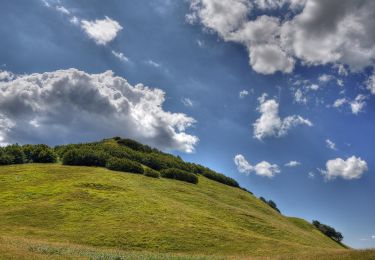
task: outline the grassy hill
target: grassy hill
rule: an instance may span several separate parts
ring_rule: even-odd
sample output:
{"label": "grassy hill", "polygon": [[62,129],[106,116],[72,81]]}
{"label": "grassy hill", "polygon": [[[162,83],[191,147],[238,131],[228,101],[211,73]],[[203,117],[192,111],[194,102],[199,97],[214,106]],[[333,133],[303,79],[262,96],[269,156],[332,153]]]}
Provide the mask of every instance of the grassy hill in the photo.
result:
{"label": "grassy hill", "polygon": [[[0,259],[66,259],[205,259],[242,258],[267,256],[290,259],[325,257],[334,258],[367,258],[375,255],[373,251],[352,251],[326,236],[311,224],[301,219],[283,216],[267,204],[240,187],[235,180],[200,165],[185,162],[180,158],[157,150],[128,139],[114,138],[93,143],[69,145],[52,148],[44,145],[9,146],[0,150],[0,164],[13,164],[0,166]],[[45,163],[58,159],[68,166],[60,163]],[[90,167],[81,165],[95,165],[101,167]]]}
{"label": "grassy hill", "polygon": [[[128,251],[139,251],[211,255],[262,256],[323,252],[343,249],[340,245],[323,235],[309,223],[301,219],[284,217],[252,195],[240,189],[221,184],[200,176],[198,185],[174,180],[149,178],[142,175],[115,172],[103,168],[68,166],[56,164],[25,164],[0,167],[0,244],[10,241],[17,241],[21,238],[46,243],[59,242],[69,244],[111,248]],[[4,255],[7,250],[0,247]],[[30,252],[34,252],[29,245]]]}

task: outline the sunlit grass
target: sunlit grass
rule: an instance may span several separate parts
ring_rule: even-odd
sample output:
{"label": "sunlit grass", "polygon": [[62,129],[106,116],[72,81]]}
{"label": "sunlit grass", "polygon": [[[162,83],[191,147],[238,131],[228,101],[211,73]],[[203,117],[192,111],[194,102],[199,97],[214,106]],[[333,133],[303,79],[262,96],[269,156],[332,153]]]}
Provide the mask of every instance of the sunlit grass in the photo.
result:
{"label": "sunlit grass", "polygon": [[[64,166],[57,164],[27,164],[0,167],[0,237],[22,238],[26,241],[42,240],[43,244],[24,248],[28,254],[48,255],[73,254],[76,246],[94,247],[88,251],[103,247],[128,252],[139,252],[142,257],[145,251],[152,257],[158,254],[169,254],[234,256],[238,259],[242,256],[278,256],[300,254],[311,255],[315,253],[328,254],[339,249],[344,254],[352,253],[322,234],[309,223],[301,219],[284,217],[268,206],[248,193],[237,188],[230,187],[201,177],[197,185],[170,179],[155,179],[144,176],[110,171],[104,168]],[[62,247],[51,246],[47,243],[67,243]],[[8,250],[2,246],[3,254]],[[82,258],[91,258],[88,254]],[[68,245],[74,245],[73,249]]]}

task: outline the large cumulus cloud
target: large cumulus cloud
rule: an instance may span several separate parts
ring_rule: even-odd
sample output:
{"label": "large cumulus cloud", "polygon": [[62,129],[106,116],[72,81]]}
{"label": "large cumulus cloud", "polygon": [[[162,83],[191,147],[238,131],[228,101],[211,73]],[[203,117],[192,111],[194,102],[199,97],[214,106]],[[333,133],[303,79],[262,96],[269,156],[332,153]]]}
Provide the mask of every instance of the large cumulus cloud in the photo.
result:
{"label": "large cumulus cloud", "polygon": [[90,74],[74,69],[18,76],[11,80],[0,82],[0,143],[12,143],[16,142],[25,143],[45,142],[51,144],[92,140],[117,135],[130,137],[164,149],[173,149],[191,153],[199,140],[196,136],[188,134],[185,130],[195,123],[194,119],[182,113],[172,113],[164,110],[162,106],[165,99],[165,94],[162,90],[149,88],[140,84],[133,86],[128,83],[126,79],[114,75],[111,70],[100,74]]}
{"label": "large cumulus cloud", "polygon": [[[239,43],[245,46],[249,53],[250,64],[255,71],[265,74],[271,74],[277,71],[288,73],[293,72],[295,60],[300,60],[303,64],[312,65],[331,64],[335,65],[346,64],[353,71],[362,70],[368,66],[373,67],[375,58],[375,32],[373,28],[375,21],[375,1],[369,0],[308,0],[304,1],[286,0],[269,1],[265,0],[229,0],[225,1],[217,0],[191,0],[192,13],[188,14],[188,20],[198,22],[210,30],[217,32],[222,39]],[[283,17],[276,17],[268,15],[277,9],[281,10],[288,10]],[[260,13],[265,15],[255,16]]]}

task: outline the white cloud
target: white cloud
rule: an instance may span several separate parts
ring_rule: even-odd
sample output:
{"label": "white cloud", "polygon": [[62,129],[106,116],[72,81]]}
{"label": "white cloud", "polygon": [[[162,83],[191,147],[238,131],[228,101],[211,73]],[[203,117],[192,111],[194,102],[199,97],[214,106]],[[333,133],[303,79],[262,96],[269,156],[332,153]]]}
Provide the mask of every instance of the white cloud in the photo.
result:
{"label": "white cloud", "polygon": [[285,136],[290,129],[298,125],[304,125],[311,126],[313,125],[309,120],[297,115],[288,116],[283,119],[279,118],[279,104],[275,99],[271,99],[267,100],[267,94],[263,94],[258,100],[260,104],[257,110],[262,114],[256,121],[253,125],[254,129],[254,137],[260,140],[266,137],[273,136],[278,137]]}
{"label": "white cloud", "polygon": [[312,84],[306,87],[308,88],[306,89],[316,91],[317,90],[321,87],[320,86],[316,84]]}
{"label": "white cloud", "polygon": [[237,154],[234,158],[235,165],[236,165],[239,172],[244,173],[247,175],[253,172],[257,175],[263,176],[266,177],[274,177],[274,175],[281,172],[277,164],[271,164],[267,161],[263,161],[253,166],[247,161],[243,155],[239,154]]}
{"label": "white cloud", "polygon": [[294,94],[294,101],[301,104],[306,104],[307,102],[307,97],[305,96],[304,95],[301,89],[297,89]]}
{"label": "white cloud", "polygon": [[[209,31],[217,32],[220,37],[226,41],[232,41],[243,45],[248,49],[251,65],[255,71],[265,74],[271,74],[279,71],[290,74],[294,67],[295,60],[299,59],[303,65],[321,65],[329,64],[339,68],[340,75],[346,75],[349,69],[353,71],[361,70],[369,66],[374,66],[375,54],[375,35],[372,30],[375,23],[375,2],[371,0],[355,1],[351,0],[331,1],[309,0],[302,1],[278,0],[274,1],[268,0],[249,1],[245,0],[191,0],[191,13],[187,15],[187,21],[192,22],[199,22]],[[284,6],[288,9],[282,18],[264,15],[253,16],[257,13],[263,14],[257,10],[253,12],[254,9],[269,10],[275,10]],[[345,68],[344,63],[349,68]]]}
{"label": "white cloud", "polygon": [[121,52],[117,52],[113,50],[110,52],[117,58],[121,61],[123,62],[127,62],[130,60]]}
{"label": "white cloud", "polygon": [[315,177],[315,173],[314,172],[310,172],[309,171],[308,176],[310,179],[314,179]]}
{"label": "white cloud", "polygon": [[106,16],[105,15],[105,19],[100,20],[98,19],[94,21],[82,20],[81,22],[81,26],[85,33],[99,45],[105,45],[115,39],[119,31],[123,29],[123,27],[116,21]]}
{"label": "white cloud", "polygon": [[329,149],[333,150],[337,150],[336,145],[336,144],[329,139],[326,139],[326,141],[325,139],[326,145]]}
{"label": "white cloud", "polygon": [[249,91],[245,90],[241,90],[239,93],[239,98],[243,98],[247,96],[248,94],[249,96]]}
{"label": "white cloud", "polygon": [[264,74],[273,74],[277,71],[281,71],[287,73],[293,72],[294,66],[294,60],[290,57],[276,45],[270,44],[265,45],[260,45],[251,47],[249,56],[250,58],[250,63],[252,67],[256,72]]}
{"label": "white cloud", "polygon": [[196,42],[199,47],[202,48],[205,46],[205,42],[203,40],[197,39]]}
{"label": "white cloud", "polygon": [[371,238],[374,239],[375,239],[375,235],[371,235]]}
{"label": "white cloud", "polygon": [[343,87],[344,85],[344,81],[341,79],[337,79],[336,82],[338,86]]}
{"label": "white cloud", "polygon": [[346,103],[348,102],[346,98],[339,98],[341,99],[336,99],[333,105],[333,107],[340,107]]}
{"label": "white cloud", "polygon": [[370,90],[371,93],[375,95],[375,71],[374,74],[371,76],[369,78],[367,82],[367,86],[368,90]]}
{"label": "white cloud", "polygon": [[80,19],[75,16],[72,16],[69,20],[72,24],[77,25],[79,25],[80,21]]}
{"label": "white cloud", "polygon": [[360,94],[356,96],[357,97],[353,100],[342,98],[336,99],[333,105],[333,107],[337,108],[343,106],[344,104],[348,104],[350,107],[352,113],[356,115],[363,111],[364,106],[365,108],[366,103],[365,101],[368,97],[364,95]]}
{"label": "white cloud", "polygon": [[364,101],[366,98],[367,97],[361,94],[360,94],[354,99],[356,100],[351,101],[350,104],[351,109],[352,113],[356,115],[361,112],[366,104],[366,102]]}
{"label": "white cloud", "polygon": [[340,64],[337,66],[338,70],[338,74],[341,76],[348,76],[349,72],[348,74],[348,71],[343,64]]}
{"label": "white cloud", "polygon": [[347,180],[356,179],[360,178],[364,173],[364,172],[368,170],[367,163],[359,157],[352,156],[345,160],[338,158],[332,160],[328,160],[326,164],[326,169],[321,172],[327,180],[331,180],[337,178],[335,177],[340,177]]}
{"label": "white cloud", "polygon": [[147,60],[146,63],[147,64],[151,66],[156,68],[160,68],[161,66],[161,64],[152,60]]}
{"label": "white cloud", "polygon": [[320,81],[318,82],[325,83],[326,83],[334,79],[335,79],[335,77],[331,75],[325,74],[321,74],[323,75],[319,76],[318,80]]}
{"label": "white cloud", "polygon": [[7,81],[12,80],[15,76],[12,72],[6,71],[4,71],[0,70],[0,81]]}
{"label": "white cloud", "polygon": [[182,98],[181,101],[186,107],[192,107],[194,106],[194,102],[189,98]]}
{"label": "white cloud", "polygon": [[56,6],[56,10],[61,13],[67,15],[71,14],[70,13],[70,11],[63,6]]}
{"label": "white cloud", "polygon": [[112,70],[99,74],[90,74],[74,69],[18,76],[13,80],[5,82],[0,82],[0,132],[1,142],[16,143],[47,143],[52,144],[92,140],[118,135],[136,139],[162,149],[172,149],[187,152],[193,152],[198,141],[197,137],[186,133],[186,129],[190,127],[195,123],[194,119],[182,113],[173,113],[164,110],[162,106],[165,100],[165,95],[164,91],[147,87],[140,84],[132,86],[122,77],[114,76]]}
{"label": "white cloud", "polygon": [[301,165],[301,163],[297,161],[291,161],[287,163],[284,165],[287,167],[295,167]]}

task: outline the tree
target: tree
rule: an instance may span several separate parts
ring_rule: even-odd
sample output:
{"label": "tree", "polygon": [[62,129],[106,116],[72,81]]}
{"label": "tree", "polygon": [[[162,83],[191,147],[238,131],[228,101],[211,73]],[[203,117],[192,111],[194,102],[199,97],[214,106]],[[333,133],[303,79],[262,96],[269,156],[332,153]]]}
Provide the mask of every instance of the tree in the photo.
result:
{"label": "tree", "polygon": [[21,164],[25,163],[25,155],[21,147],[17,144],[13,145],[12,145],[5,147],[4,151],[8,156],[12,158],[12,164]]}
{"label": "tree", "polygon": [[341,242],[343,238],[343,235],[339,232],[334,229],[334,228],[327,225],[323,224],[316,220],[313,220],[312,223],[314,226],[324,234],[329,237],[338,242]]}

